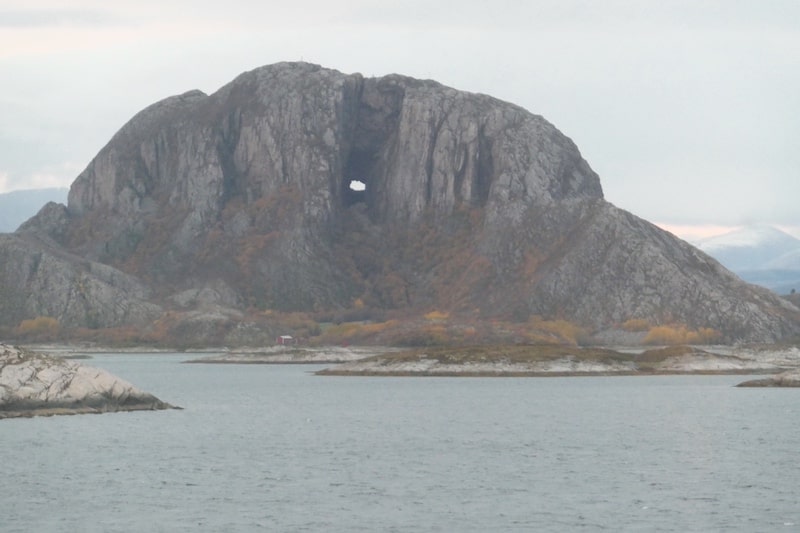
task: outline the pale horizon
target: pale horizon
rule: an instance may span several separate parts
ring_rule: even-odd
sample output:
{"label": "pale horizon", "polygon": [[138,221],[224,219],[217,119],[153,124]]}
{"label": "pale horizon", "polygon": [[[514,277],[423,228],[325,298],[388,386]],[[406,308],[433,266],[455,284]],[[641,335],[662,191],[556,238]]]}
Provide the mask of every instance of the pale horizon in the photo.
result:
{"label": "pale horizon", "polygon": [[[723,235],[737,231],[750,226],[758,225],[759,224],[729,225],[688,225],[670,224],[654,222],[655,225],[690,243],[695,244],[702,240]],[[796,238],[800,239],[800,226],[790,226],[775,224],[767,224]]]}

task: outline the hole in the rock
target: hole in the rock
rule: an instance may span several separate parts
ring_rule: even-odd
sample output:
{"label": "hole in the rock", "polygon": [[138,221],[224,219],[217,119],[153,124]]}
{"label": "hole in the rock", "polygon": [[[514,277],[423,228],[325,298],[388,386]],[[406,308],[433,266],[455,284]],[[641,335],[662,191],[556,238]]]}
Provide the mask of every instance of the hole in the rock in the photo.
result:
{"label": "hole in the rock", "polygon": [[366,185],[363,181],[355,179],[351,179],[345,188],[344,195],[344,205],[349,206],[361,202],[366,202]]}
{"label": "hole in the rock", "polygon": [[344,205],[349,206],[359,202],[367,203],[367,198],[369,182],[369,177],[373,169],[373,160],[372,155],[368,151],[360,150],[358,151],[354,150],[351,154],[343,176],[342,189]]}

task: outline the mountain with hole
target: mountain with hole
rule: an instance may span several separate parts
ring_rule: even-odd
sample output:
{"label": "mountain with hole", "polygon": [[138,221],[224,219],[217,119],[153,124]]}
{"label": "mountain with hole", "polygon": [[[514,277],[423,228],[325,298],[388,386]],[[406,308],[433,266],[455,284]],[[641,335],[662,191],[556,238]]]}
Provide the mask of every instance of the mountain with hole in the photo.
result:
{"label": "mountain with hole", "polygon": [[372,79],[304,63],[279,63],[244,73],[210,96],[196,90],[158,102],[137,114],[110,140],[72,184],[67,205],[50,203],[12,235],[0,236],[0,322],[10,333],[43,316],[55,320],[60,331],[137,331],[133,339],[158,339],[160,333],[207,342],[269,342],[276,333],[315,338],[324,324],[345,322],[410,324],[434,316],[449,328],[458,324],[476,343],[491,337],[474,331],[524,330],[525,324],[568,324],[580,329],[583,339],[612,339],[615,331],[639,335],[658,327],[709,334],[703,339],[717,342],[776,341],[799,334],[799,309],[769,291],[745,283],[701,251],[604,200],[601,183],[572,141],[545,119],[507,102],[396,74]]}

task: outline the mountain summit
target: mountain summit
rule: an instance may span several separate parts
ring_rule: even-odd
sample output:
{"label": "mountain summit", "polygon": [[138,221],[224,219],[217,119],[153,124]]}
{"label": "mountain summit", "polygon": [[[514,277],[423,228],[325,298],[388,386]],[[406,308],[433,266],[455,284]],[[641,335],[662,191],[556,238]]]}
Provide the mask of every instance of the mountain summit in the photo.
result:
{"label": "mountain summit", "polygon": [[571,141],[546,120],[504,101],[398,75],[370,79],[304,63],[281,63],[246,72],[210,96],[196,90],[158,102],[137,114],[116,134],[72,184],[67,205],[50,204],[0,244],[6,267],[0,273],[0,287],[15,305],[0,310],[5,323],[44,314],[69,325],[103,327],[156,321],[172,310],[214,306],[236,311],[326,311],[359,308],[420,314],[434,310],[481,319],[525,320],[530,316],[569,320],[597,332],[634,320],[715,329],[728,340],[775,340],[798,333],[798,310],[767,291],[745,284],[699,250],[604,200],[599,179]]}
{"label": "mountain summit", "polygon": [[24,222],[37,213],[43,205],[51,201],[62,203],[67,201],[68,188],[47,188],[39,189],[17,190],[5,193],[0,193],[0,233],[13,232]]}
{"label": "mountain summit", "polygon": [[768,225],[754,225],[740,228],[730,232],[701,240],[697,244],[700,249],[713,256],[730,269],[736,271],[744,270],[763,269],[773,263],[779,263],[783,256],[800,250],[800,240],[785,232]]}

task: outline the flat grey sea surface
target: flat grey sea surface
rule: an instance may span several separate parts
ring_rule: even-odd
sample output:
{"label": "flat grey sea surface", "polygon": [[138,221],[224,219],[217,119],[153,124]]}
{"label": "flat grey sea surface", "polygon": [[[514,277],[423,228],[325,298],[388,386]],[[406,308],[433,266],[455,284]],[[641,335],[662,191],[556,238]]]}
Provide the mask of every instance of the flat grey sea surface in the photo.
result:
{"label": "flat grey sea surface", "polygon": [[800,531],[800,389],[734,389],[747,376],[683,376],[552,378],[402,378],[322,377],[311,374],[320,366],[224,365],[180,364],[193,354],[103,354],[83,363],[106,369],[184,410],[0,420],[0,532],[306,531],[473,532],[500,531]]}

